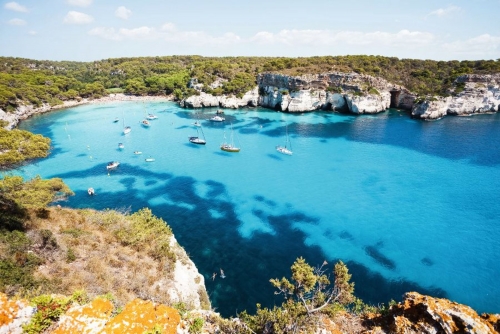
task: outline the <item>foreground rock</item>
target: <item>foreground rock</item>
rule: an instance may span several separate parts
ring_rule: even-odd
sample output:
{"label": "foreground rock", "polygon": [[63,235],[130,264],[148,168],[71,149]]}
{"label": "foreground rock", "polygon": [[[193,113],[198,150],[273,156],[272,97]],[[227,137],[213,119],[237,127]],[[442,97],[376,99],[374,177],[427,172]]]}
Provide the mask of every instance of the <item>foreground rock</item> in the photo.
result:
{"label": "foreground rock", "polygon": [[448,300],[422,295],[416,292],[409,292],[404,297],[403,302],[393,306],[388,315],[383,317],[378,316],[371,319],[376,324],[369,333],[426,333],[431,334],[444,333],[448,334],[457,333],[471,333],[482,334],[497,333],[500,329],[500,315],[485,315],[479,316],[473,309],[468,306],[456,303]]}
{"label": "foreground rock", "polygon": [[415,105],[412,109],[412,116],[417,118],[426,119],[438,119],[448,115],[468,116],[476,114],[492,113],[500,111],[500,74],[492,75],[473,75],[460,76],[456,79],[454,90],[451,92],[454,96],[444,97],[433,97]]}

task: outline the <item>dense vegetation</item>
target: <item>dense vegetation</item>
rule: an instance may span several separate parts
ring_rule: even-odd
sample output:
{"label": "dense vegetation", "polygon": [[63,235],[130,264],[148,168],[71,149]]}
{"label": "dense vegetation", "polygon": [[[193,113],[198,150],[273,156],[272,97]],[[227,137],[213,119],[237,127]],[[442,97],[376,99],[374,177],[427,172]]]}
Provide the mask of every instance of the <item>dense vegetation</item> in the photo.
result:
{"label": "dense vegetation", "polygon": [[[500,60],[458,61],[443,61],[423,60],[376,56],[333,56],[298,58],[272,57],[231,57],[168,56],[162,57],[118,58],[91,62],[45,61],[18,58],[0,57],[0,108],[9,111],[16,107],[21,99],[35,105],[46,103],[54,105],[70,99],[91,98],[101,97],[109,92],[122,92],[135,95],[173,95],[179,99],[198,92],[189,87],[190,80],[195,77],[198,83],[204,84],[203,91],[216,95],[222,94],[240,96],[255,86],[257,74],[264,72],[277,72],[289,75],[315,74],[335,71],[363,73],[381,77],[396,84],[400,84],[420,95],[446,95],[454,80],[460,75],[473,73],[488,74],[500,72]],[[217,81],[222,85],[209,86]]]}
{"label": "dense vegetation", "polygon": [[27,131],[14,129],[15,130],[9,131],[2,127],[6,125],[5,121],[0,120],[0,170],[13,167],[26,160],[45,157],[48,155],[50,147],[50,139]]}

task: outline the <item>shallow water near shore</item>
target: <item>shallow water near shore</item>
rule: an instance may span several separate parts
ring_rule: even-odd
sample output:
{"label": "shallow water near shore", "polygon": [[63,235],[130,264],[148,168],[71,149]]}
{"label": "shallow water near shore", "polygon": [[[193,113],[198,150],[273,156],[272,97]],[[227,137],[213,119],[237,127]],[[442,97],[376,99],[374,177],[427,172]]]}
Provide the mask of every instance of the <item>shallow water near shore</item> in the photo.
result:
{"label": "shallow water near shore", "polygon": [[[320,112],[295,115],[260,109],[225,110],[226,122],[210,122],[216,109],[186,110],[171,102],[116,102],[100,105],[87,105],[36,116],[21,123],[19,127],[52,138],[52,155],[15,171],[23,176],[62,177],[75,193],[63,206],[82,208],[136,210],[148,206],[171,226],[176,237],[203,275],[214,308],[226,316],[233,316],[245,309],[254,312],[256,302],[268,307],[281,303],[281,297],[274,295],[269,279],[290,276],[290,265],[301,255],[312,265],[320,265],[326,259],[331,267],[338,258],[347,264],[355,282],[355,294],[366,302],[377,303],[400,299],[403,292],[416,291],[464,303],[481,312],[500,312],[500,223],[500,150],[500,115],[484,115],[472,117],[448,117],[436,122],[414,121],[405,113],[392,110],[373,116],[355,116]],[[241,147],[241,153],[227,153],[218,149],[225,132],[228,139],[232,123],[236,145]],[[187,140],[198,133],[192,123],[201,120],[207,145],[193,145]],[[274,147],[285,143],[286,126],[292,143],[293,156],[281,155]],[[147,129],[139,125],[147,112],[159,117]],[[117,160],[121,164],[116,170],[106,171],[106,163]],[[133,126],[130,134],[122,135],[123,124]],[[87,196],[88,187],[95,188],[96,196]],[[224,270],[226,277],[211,276]],[[155,162],[145,162],[147,157],[153,157]]]}

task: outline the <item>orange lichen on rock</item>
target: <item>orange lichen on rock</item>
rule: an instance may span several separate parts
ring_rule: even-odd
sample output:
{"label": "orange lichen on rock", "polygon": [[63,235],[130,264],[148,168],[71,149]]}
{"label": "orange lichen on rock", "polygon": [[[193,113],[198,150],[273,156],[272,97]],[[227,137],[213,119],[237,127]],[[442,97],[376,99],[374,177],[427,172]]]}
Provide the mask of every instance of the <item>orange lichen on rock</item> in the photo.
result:
{"label": "orange lichen on rock", "polygon": [[444,299],[436,298],[419,294],[415,292],[410,292],[405,294],[403,302],[391,308],[390,315],[392,319],[391,330],[397,333],[433,333],[437,332],[450,333],[497,333],[493,325],[494,321],[489,321],[479,316],[471,307]]}
{"label": "orange lichen on rock", "polygon": [[22,331],[21,326],[29,322],[34,312],[34,307],[30,306],[28,302],[24,300],[12,300],[8,299],[7,295],[0,293],[0,333],[21,333]]}
{"label": "orange lichen on rock", "polygon": [[19,309],[19,308],[16,302],[8,299],[6,295],[2,293],[0,293],[0,326],[2,326],[11,323],[12,321],[16,316]]}
{"label": "orange lichen on rock", "polygon": [[132,334],[140,334],[153,329],[156,325],[160,327],[163,333],[170,333],[174,334],[180,321],[180,316],[177,311],[164,305],[155,306],[153,302],[136,299],[126,305],[121,313],[107,323],[102,332],[102,333],[113,334],[129,333]]}
{"label": "orange lichen on rock", "polygon": [[80,305],[76,305],[72,307],[60,318],[58,326],[53,332],[55,334],[88,333],[100,333],[104,327],[106,323],[110,320],[113,309],[113,305],[110,300],[98,297],[88,304],[82,306]]}

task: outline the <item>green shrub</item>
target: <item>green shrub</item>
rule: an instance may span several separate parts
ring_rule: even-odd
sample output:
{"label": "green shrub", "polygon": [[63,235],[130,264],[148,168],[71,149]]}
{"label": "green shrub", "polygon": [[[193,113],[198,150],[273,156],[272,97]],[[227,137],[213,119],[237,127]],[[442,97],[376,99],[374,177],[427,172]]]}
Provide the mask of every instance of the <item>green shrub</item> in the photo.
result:
{"label": "green shrub", "polygon": [[194,319],[191,322],[189,329],[189,333],[197,334],[202,333],[203,323],[204,325],[204,320],[201,318],[198,317]]}
{"label": "green shrub", "polygon": [[73,249],[71,248],[72,247],[68,248],[66,255],[66,262],[69,263],[74,262],[76,259],[76,254],[75,254]]}

